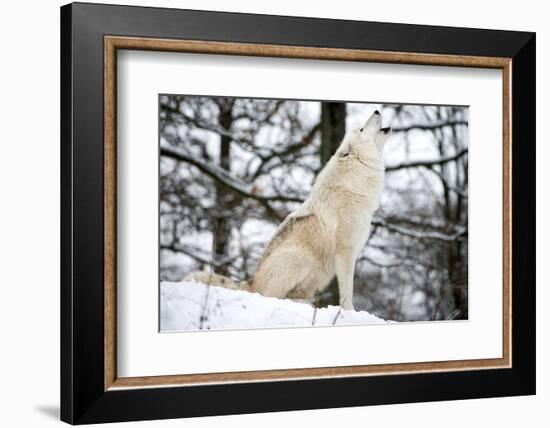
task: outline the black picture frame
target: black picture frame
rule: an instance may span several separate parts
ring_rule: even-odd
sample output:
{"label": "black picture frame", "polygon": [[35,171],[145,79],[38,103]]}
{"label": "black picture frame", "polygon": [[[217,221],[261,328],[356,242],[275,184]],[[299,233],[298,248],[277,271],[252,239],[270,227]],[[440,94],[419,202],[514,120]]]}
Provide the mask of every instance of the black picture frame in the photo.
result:
{"label": "black picture frame", "polygon": [[[260,15],[75,3],[61,7],[61,420],[73,424],[78,424],[293,410],[535,394],[535,33]],[[372,376],[116,390],[104,390],[104,174],[104,98],[104,35],[127,36],[357,49],[434,54],[503,57],[512,59],[512,332],[512,368],[442,372]]]}

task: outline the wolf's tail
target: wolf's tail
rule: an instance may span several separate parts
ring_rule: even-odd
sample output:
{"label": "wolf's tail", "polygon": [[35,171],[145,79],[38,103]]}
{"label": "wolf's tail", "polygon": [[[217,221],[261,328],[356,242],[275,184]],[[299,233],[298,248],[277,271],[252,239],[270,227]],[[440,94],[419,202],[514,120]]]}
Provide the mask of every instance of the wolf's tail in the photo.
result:
{"label": "wolf's tail", "polygon": [[230,289],[237,290],[251,291],[251,285],[247,281],[243,281],[238,283],[225,276],[221,275],[211,272],[202,271],[198,271],[190,274],[185,277],[183,281],[193,281],[211,285],[218,286]]}

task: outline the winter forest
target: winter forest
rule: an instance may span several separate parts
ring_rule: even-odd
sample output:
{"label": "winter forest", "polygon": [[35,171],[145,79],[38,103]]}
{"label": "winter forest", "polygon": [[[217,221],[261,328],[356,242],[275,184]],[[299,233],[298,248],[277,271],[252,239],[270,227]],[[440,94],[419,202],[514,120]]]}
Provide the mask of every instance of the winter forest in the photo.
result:
{"label": "winter forest", "polygon": [[[468,108],[459,106],[441,106],[329,102],[171,95],[159,95],[160,159],[160,280],[178,282],[190,273],[201,270],[210,270],[239,282],[252,279],[260,257],[282,220],[308,196],[316,176],[338,147],[346,131],[360,126],[375,109],[380,110],[384,126],[392,126],[392,134],[384,149],[386,172],[380,207],[375,214],[369,239],[357,261],[354,282],[354,308],[387,320],[404,321],[468,319]],[[335,278],[326,291],[316,297],[314,306],[320,308],[338,304],[338,288]]]}

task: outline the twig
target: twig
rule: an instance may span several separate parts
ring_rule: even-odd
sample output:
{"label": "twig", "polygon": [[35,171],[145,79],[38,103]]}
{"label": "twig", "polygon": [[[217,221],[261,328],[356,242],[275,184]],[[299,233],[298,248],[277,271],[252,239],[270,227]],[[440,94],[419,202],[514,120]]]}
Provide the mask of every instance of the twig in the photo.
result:
{"label": "twig", "polygon": [[335,325],[337,320],[339,317],[341,313],[342,309],[342,307],[340,306],[337,313],[335,318],[334,319],[332,323],[332,325]]}
{"label": "twig", "polygon": [[315,324],[316,316],[318,307],[316,305],[314,308],[312,323],[312,326],[316,325]]}
{"label": "twig", "polygon": [[202,330],[203,326],[203,322],[207,320],[208,319],[205,314],[205,311],[207,307],[210,289],[210,285],[208,283],[207,285],[204,302],[201,308],[201,312],[199,320],[199,330]]}

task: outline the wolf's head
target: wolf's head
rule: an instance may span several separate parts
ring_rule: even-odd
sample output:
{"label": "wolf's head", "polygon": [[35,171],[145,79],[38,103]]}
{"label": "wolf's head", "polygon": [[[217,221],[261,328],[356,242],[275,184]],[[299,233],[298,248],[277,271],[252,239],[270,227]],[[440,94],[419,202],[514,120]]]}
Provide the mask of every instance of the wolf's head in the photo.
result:
{"label": "wolf's head", "polygon": [[362,127],[347,133],[335,155],[339,162],[344,163],[350,163],[359,162],[370,168],[379,169],[383,168],[383,152],[384,144],[391,133],[391,128],[382,128],[382,120],[380,112],[377,109],[368,119]]}

